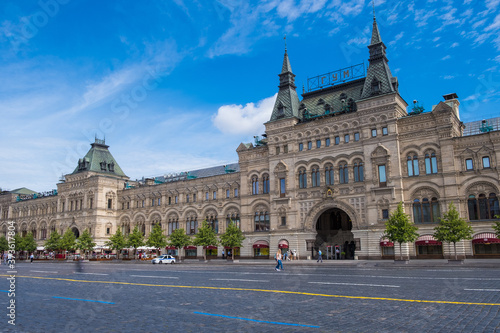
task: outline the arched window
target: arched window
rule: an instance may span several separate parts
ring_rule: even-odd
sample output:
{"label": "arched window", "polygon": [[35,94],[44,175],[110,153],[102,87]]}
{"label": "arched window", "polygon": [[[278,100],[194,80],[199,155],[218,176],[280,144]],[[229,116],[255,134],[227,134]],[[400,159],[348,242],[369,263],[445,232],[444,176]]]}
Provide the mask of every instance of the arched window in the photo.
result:
{"label": "arched window", "polygon": [[197,217],[195,216],[191,216],[187,218],[186,223],[186,234],[196,234],[198,230],[198,224]]}
{"label": "arched window", "polygon": [[495,219],[495,215],[500,215],[499,200],[495,193],[490,193],[487,199],[486,194],[479,194],[478,199],[473,195],[470,195],[468,200],[469,220],[474,220]]}
{"label": "arched window", "polygon": [[253,195],[257,195],[259,192],[259,182],[257,176],[253,176],[255,177],[252,177],[252,193]]}
{"label": "arched window", "polygon": [[312,187],[319,187],[320,185],[320,174],[319,169],[318,167],[314,167],[312,168],[311,177],[312,183]]}
{"label": "arched window", "polygon": [[264,175],[263,178],[263,193],[267,194],[268,192],[269,194],[270,188],[269,177],[268,175]]}
{"label": "arched window", "polygon": [[233,214],[227,214],[226,219],[226,230],[230,223],[233,222],[237,227],[241,229],[241,226],[239,214],[231,213]]}
{"label": "arched window", "polygon": [[334,183],[334,173],[333,166],[329,165],[325,167],[325,181],[326,185],[333,185]]}
{"label": "arched window", "polygon": [[437,198],[432,198],[430,202],[428,198],[423,198],[422,201],[415,199],[413,205],[413,209],[414,221],[417,225],[417,223],[438,223],[440,215],[440,207]]}
{"label": "arched window", "polygon": [[416,155],[408,155],[407,158],[407,162],[408,176],[418,176],[419,174],[418,156]]}
{"label": "arched window", "polygon": [[347,184],[349,181],[348,171],[347,164],[344,163],[339,165],[339,183],[343,184]]}
{"label": "arched window", "polygon": [[299,172],[299,188],[307,188],[307,174],[305,169],[300,169]]}
{"label": "arched window", "polygon": [[269,231],[270,223],[269,218],[269,214],[266,210],[266,212],[256,212],[255,215],[254,219],[255,231]]}
{"label": "arched window", "polygon": [[214,230],[215,233],[218,233],[218,227],[219,227],[217,215],[213,215],[209,216],[206,216],[206,220],[211,229]]}
{"label": "arched window", "polygon": [[437,173],[437,162],[436,155],[433,151],[432,153],[426,153],[425,156],[425,162],[426,174],[433,174]]}
{"label": "arched window", "polygon": [[364,181],[364,170],[363,163],[361,162],[358,162],[354,163],[354,182],[360,182]]}

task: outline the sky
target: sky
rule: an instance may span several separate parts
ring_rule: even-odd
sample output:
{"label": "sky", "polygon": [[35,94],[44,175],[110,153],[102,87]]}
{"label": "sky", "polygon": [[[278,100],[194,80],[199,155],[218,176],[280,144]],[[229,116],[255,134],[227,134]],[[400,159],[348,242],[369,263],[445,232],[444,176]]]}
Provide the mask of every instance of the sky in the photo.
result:
{"label": "sky", "polygon": [[[257,1],[213,0],[117,1],[73,0],[2,1],[0,12],[0,189],[9,190],[24,187],[37,191],[47,191],[55,188],[62,174],[71,174],[96,137],[103,138],[120,166],[131,180],[237,162],[236,149],[241,142],[253,142],[253,136],[264,133],[264,123],[269,120],[278,88],[285,43],[300,95],[309,78],[360,63],[368,64],[368,49],[373,19],[372,1],[358,0],[261,0]],[[407,1],[376,0],[375,10],[380,33],[385,44],[392,74],[398,77],[400,94],[411,105],[415,99],[428,111],[442,100],[443,94],[458,93],[461,121],[466,122],[500,116],[500,0],[447,0]]]}

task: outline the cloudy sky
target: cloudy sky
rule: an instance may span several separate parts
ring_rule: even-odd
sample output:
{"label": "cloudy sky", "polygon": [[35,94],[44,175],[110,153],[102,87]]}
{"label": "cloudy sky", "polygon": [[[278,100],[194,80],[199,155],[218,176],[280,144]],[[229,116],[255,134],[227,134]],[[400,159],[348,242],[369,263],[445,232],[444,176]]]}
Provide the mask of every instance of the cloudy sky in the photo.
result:
{"label": "cloudy sky", "polygon": [[[85,155],[96,135],[105,140],[124,172],[133,179],[224,164],[237,161],[236,149],[240,142],[251,142],[254,135],[262,134],[274,102],[283,56],[285,34],[292,67],[299,87],[307,83],[307,78],[366,61],[372,22],[372,5],[370,1],[312,0],[211,0],[119,1],[65,0],[11,1],[3,0],[0,11],[0,188],[7,189],[26,187],[39,191],[54,189],[60,176],[74,171],[78,159]],[[417,98],[427,110],[442,100],[442,94],[457,92],[461,102],[461,119],[465,122],[499,116],[500,95],[500,0],[422,1],[404,1],[376,0],[375,9],[382,38],[386,45],[392,73],[399,78],[401,95],[409,104]]]}

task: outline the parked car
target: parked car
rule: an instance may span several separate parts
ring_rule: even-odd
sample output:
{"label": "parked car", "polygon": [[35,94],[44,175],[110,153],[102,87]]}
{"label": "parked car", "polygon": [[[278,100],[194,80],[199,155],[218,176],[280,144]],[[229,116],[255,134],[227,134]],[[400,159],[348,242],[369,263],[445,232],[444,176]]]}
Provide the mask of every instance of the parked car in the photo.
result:
{"label": "parked car", "polygon": [[167,263],[173,264],[176,262],[175,258],[171,255],[161,255],[160,257],[152,259],[152,263],[155,264],[160,264],[164,263],[169,264]]}

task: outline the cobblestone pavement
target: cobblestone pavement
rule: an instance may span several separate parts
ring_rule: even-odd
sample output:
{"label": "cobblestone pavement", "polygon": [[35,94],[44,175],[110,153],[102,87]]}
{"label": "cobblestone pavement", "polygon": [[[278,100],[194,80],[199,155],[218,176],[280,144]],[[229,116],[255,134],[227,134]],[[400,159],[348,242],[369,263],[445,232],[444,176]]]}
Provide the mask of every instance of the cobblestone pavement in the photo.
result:
{"label": "cobblestone pavement", "polygon": [[6,332],[204,332],[470,332],[500,332],[500,268],[460,267],[368,267],[321,265],[296,265],[284,264],[285,271],[275,271],[273,264],[217,265],[206,263],[162,265],[85,263],[82,272],[74,264],[38,263],[21,263],[17,264],[16,293],[16,328],[7,323],[7,312],[9,284],[6,277],[6,266],[0,266],[0,295],[5,313],[0,324],[0,330]]}

